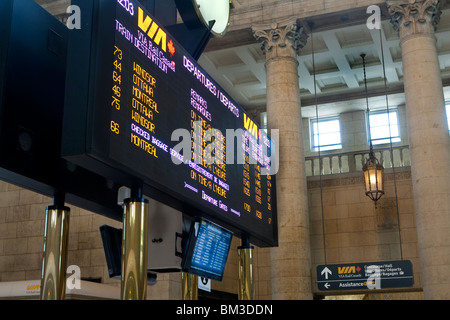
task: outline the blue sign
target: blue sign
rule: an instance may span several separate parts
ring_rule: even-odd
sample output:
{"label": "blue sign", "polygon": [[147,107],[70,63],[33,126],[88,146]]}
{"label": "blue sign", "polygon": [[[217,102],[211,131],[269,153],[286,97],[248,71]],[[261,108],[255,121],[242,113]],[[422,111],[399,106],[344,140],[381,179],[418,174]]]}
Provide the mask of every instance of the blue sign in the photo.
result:
{"label": "blue sign", "polygon": [[390,288],[409,287],[414,284],[413,270],[411,261],[407,260],[391,261],[369,262],[343,264],[321,265],[317,266],[317,279],[318,289],[323,291],[344,290],[357,290],[380,289]]}

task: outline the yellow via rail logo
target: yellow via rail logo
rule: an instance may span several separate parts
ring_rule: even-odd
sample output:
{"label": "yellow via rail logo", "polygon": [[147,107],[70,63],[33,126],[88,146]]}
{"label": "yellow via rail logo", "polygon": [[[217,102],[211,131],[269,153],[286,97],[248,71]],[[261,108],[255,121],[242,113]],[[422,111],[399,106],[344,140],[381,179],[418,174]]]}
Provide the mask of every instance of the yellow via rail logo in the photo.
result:
{"label": "yellow via rail logo", "polygon": [[35,285],[27,285],[27,289],[25,290],[29,291],[32,291],[39,290],[40,286],[41,285],[37,284]]}
{"label": "yellow via rail logo", "polygon": [[345,274],[352,273],[356,273],[356,267],[354,266],[346,266],[342,267],[338,267],[338,274]]}
{"label": "yellow via rail logo", "polygon": [[258,128],[256,124],[252,121],[250,117],[248,117],[244,112],[244,126],[247,131],[253,136],[257,139],[260,139],[261,137],[261,133]]}
{"label": "yellow via rail logo", "polygon": [[338,267],[338,274],[343,274],[358,273],[362,270],[361,269],[358,265],[358,267],[354,266],[341,266],[343,267]]}
{"label": "yellow via rail logo", "polygon": [[156,45],[160,46],[163,51],[167,53],[167,35],[152,18],[146,15],[144,16],[144,12],[142,8],[138,7],[138,27],[145,33],[154,41]]}

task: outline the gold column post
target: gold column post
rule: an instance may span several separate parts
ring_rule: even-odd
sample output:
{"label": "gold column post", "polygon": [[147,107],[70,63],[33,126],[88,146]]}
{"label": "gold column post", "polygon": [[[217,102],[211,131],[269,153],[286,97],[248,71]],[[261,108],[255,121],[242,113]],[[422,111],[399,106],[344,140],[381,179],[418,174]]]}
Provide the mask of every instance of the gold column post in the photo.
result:
{"label": "gold column post", "polygon": [[70,208],[60,205],[55,204],[46,208],[43,255],[41,279],[40,300],[63,300],[65,297],[66,283],[66,271],[67,253],[69,229]]}
{"label": "gold column post", "polygon": [[147,258],[148,254],[147,250],[148,230],[148,214],[149,210],[148,205],[148,200],[141,198],[130,198],[124,200],[123,228],[122,247],[121,282],[121,300],[145,300],[147,287]]}
{"label": "gold column post", "polygon": [[238,252],[239,262],[238,266],[239,280],[239,290],[238,294],[239,300],[254,300],[253,261],[253,248],[250,244],[248,237],[242,237],[242,246],[238,247]]}
{"label": "gold column post", "polygon": [[182,299],[185,300],[198,300],[198,276],[190,273],[183,272],[181,273],[182,281]]}

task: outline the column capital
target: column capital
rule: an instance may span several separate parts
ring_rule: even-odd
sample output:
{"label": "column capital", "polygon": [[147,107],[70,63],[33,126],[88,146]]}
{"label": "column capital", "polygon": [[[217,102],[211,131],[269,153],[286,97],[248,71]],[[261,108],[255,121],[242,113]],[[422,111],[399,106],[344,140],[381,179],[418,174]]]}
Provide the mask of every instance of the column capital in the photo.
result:
{"label": "column capital", "polygon": [[400,31],[400,37],[403,38],[410,35],[421,34],[434,34],[435,29],[440,20],[440,16],[441,12],[440,7],[440,0],[386,0],[387,5],[391,18],[391,22],[395,30]]}
{"label": "column capital", "polygon": [[283,56],[289,56],[294,58],[299,54],[301,49],[305,46],[309,37],[304,27],[298,24],[296,18],[291,18],[280,22],[261,25],[252,26],[253,35],[258,40],[262,41],[262,49],[267,58],[268,59]]}

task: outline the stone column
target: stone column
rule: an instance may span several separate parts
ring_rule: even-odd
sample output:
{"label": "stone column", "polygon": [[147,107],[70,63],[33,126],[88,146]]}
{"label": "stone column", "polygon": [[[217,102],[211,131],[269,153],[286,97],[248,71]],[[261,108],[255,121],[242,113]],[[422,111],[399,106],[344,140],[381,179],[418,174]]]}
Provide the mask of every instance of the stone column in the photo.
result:
{"label": "stone column", "polygon": [[273,299],[312,299],[309,224],[306,178],[302,140],[302,134],[297,55],[299,51],[306,43],[308,37],[302,28],[297,25],[296,19],[290,19],[279,23],[253,27],[254,36],[263,42],[262,48],[266,56],[267,92],[267,116],[269,129],[279,129],[279,170],[276,176],[279,246],[271,249],[271,282]]}
{"label": "stone column", "polygon": [[442,84],[436,46],[435,29],[440,17],[439,0],[402,0],[398,1],[387,1],[392,23],[399,32],[402,55],[410,147],[412,179],[422,281],[425,299],[450,299],[450,172],[449,168],[450,160],[450,139],[447,126]]}

